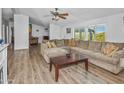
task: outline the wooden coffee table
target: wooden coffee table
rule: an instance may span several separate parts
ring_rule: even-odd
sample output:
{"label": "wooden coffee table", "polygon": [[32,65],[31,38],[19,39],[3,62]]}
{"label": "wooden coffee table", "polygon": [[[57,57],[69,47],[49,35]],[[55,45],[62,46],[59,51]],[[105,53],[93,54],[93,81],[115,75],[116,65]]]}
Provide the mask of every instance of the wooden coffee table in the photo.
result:
{"label": "wooden coffee table", "polygon": [[84,62],[85,64],[85,70],[88,71],[88,60],[87,56],[83,55],[79,53],[72,53],[70,57],[65,56],[67,55],[64,56],[54,57],[50,59],[50,69],[49,69],[51,73],[52,67],[52,63],[54,65],[55,69],[55,81],[57,82],[58,81],[59,73],[59,69],[65,66],[65,65],[76,64],[79,62]]}

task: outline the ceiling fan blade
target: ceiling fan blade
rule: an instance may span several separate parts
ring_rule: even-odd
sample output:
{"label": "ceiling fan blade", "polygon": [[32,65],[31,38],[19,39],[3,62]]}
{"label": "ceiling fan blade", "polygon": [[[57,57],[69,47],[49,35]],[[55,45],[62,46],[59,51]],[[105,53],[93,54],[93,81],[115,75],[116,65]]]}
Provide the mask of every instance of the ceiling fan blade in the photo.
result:
{"label": "ceiling fan blade", "polygon": [[63,16],[68,16],[70,14],[66,13],[61,13],[58,15]]}
{"label": "ceiling fan blade", "polygon": [[59,18],[66,19],[66,17],[59,15],[57,16],[61,17]]}
{"label": "ceiling fan blade", "polygon": [[51,14],[56,15],[55,12],[51,11],[50,12]]}
{"label": "ceiling fan blade", "polygon": [[[50,11],[50,13],[55,17],[51,19],[57,21],[58,21],[60,17],[62,19],[66,19],[65,15],[66,16],[70,15],[69,14],[65,12],[66,13],[60,13],[58,12],[58,8],[55,8],[55,11]],[[59,18],[58,18],[58,17],[59,17]]]}

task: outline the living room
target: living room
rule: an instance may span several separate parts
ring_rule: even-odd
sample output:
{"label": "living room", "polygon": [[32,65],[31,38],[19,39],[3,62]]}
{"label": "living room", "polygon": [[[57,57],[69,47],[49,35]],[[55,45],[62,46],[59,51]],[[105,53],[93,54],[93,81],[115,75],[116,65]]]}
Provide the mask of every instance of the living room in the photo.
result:
{"label": "living room", "polygon": [[[98,92],[105,93],[119,93],[123,92],[124,75],[123,66],[123,36],[124,32],[123,27],[123,0],[65,0],[20,0],[2,0],[0,4],[1,7],[0,12],[0,84],[0,92],[11,93],[9,92],[16,93],[42,93],[40,92],[49,93],[53,92],[56,93],[64,93],[68,92],[75,93],[100,93]],[[59,15],[54,11],[58,8]],[[110,52],[108,50],[112,50],[112,53],[108,53]],[[63,16],[63,12],[67,16]],[[49,56],[57,56],[51,58]],[[50,29],[48,28],[52,27],[52,31]],[[55,32],[54,35],[51,31]],[[61,56],[56,54],[62,54]],[[107,44],[107,48],[105,47]],[[57,15],[57,17],[54,16]]]}
{"label": "living room", "polygon": [[[1,11],[1,28],[2,28],[0,36],[2,39],[2,46],[1,50],[5,49],[6,54],[8,57],[8,59],[6,55],[5,65],[1,65],[1,73],[4,66],[4,74],[0,77],[4,76],[4,78],[1,78],[1,83],[18,84],[78,84],[89,84],[87,83],[94,84],[120,84],[124,83],[124,69],[123,71],[124,65],[124,40],[123,36],[124,32],[124,8],[113,8],[115,9],[108,8],[104,9],[100,8],[78,8],[80,9],[74,8],[26,8],[2,8]],[[83,60],[81,57],[73,59],[72,55],[78,54],[83,55]],[[58,62],[54,62],[57,58],[62,64],[54,64]],[[64,65],[64,68],[57,68],[62,65]],[[68,56],[64,59],[60,58],[59,57]],[[53,66],[53,71],[51,65],[55,65],[55,70]],[[71,62],[65,65],[66,61]],[[55,58],[53,61],[51,61],[51,58]],[[88,58],[88,64],[86,63]],[[8,47],[8,52],[6,51]],[[70,55],[70,51],[72,52]]]}

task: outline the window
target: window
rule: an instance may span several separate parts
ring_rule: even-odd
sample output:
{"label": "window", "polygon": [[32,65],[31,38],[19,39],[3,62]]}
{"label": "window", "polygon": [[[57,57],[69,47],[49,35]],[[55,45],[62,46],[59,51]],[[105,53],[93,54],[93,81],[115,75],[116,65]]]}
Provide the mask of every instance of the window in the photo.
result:
{"label": "window", "polygon": [[101,42],[105,41],[105,37],[106,25],[104,24],[97,24],[99,25],[92,26],[88,28],[88,40],[93,41],[97,41]]}
{"label": "window", "polygon": [[75,39],[79,39],[84,40],[85,38],[85,31],[82,27],[82,29],[75,29],[74,32],[74,37]]}
{"label": "window", "polygon": [[79,29],[75,29],[74,36],[75,39],[80,39],[80,30]]}
{"label": "window", "polygon": [[104,42],[105,40],[105,38],[106,26],[105,24],[100,24],[102,25],[97,25],[95,29],[96,33],[96,41]]}
{"label": "window", "polygon": [[106,24],[97,24],[99,25],[94,25],[84,28],[79,28],[74,30],[74,38],[77,39],[84,40],[95,41],[104,42],[105,40]]}
{"label": "window", "polygon": [[85,30],[84,29],[80,29],[80,39],[83,40],[85,39]]}
{"label": "window", "polygon": [[95,26],[91,26],[93,27],[89,27],[88,30],[88,40],[90,41],[94,41],[95,39]]}

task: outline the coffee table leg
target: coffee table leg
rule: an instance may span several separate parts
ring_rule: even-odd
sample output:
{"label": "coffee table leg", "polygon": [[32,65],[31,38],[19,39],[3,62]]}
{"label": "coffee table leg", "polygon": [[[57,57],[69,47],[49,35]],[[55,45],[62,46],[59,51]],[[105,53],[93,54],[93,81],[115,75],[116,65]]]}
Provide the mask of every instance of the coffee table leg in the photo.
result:
{"label": "coffee table leg", "polygon": [[86,60],[85,64],[85,68],[87,72],[88,70],[88,60]]}
{"label": "coffee table leg", "polygon": [[55,77],[56,83],[58,81],[59,73],[59,66],[57,64],[55,67]]}
{"label": "coffee table leg", "polygon": [[50,62],[50,67],[49,71],[51,72],[52,68],[52,62]]}

